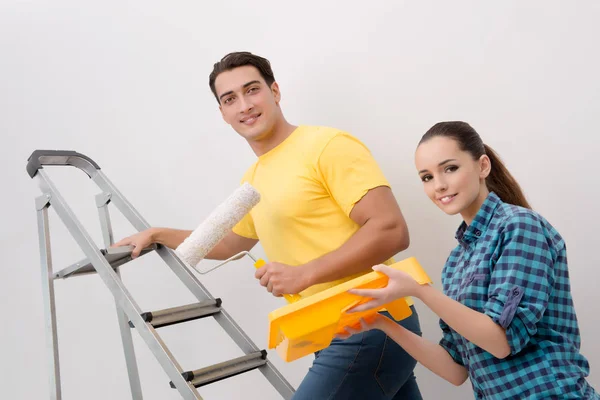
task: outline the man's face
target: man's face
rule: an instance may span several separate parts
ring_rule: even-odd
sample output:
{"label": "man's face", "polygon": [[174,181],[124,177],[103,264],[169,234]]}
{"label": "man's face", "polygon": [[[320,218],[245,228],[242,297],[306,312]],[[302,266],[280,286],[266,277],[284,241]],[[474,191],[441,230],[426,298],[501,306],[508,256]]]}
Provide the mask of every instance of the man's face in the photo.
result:
{"label": "man's face", "polygon": [[252,66],[243,66],[219,74],[215,81],[215,88],[220,104],[220,110],[224,119],[236,132],[249,141],[259,141],[268,137],[281,114],[279,108],[280,94],[277,84],[273,83],[271,87],[268,86],[256,68]]}

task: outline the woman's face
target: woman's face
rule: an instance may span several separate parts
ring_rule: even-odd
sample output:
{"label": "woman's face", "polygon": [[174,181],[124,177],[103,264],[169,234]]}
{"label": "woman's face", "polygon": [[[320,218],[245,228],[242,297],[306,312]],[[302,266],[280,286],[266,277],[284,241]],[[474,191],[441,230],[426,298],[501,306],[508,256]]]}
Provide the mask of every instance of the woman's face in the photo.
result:
{"label": "woman's face", "polygon": [[427,195],[441,210],[450,215],[460,213],[468,224],[470,223],[485,200],[489,192],[485,184],[485,179],[490,173],[490,160],[485,154],[478,160],[474,160],[471,154],[460,149],[455,139],[437,136],[427,141],[418,146],[415,156],[415,164]]}

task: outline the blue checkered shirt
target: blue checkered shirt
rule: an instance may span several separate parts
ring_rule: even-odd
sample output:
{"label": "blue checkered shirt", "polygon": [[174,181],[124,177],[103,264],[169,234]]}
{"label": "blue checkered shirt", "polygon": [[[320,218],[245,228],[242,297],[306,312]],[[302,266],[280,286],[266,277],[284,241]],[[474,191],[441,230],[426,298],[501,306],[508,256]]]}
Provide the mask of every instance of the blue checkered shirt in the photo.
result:
{"label": "blue checkered shirt", "polygon": [[588,361],[580,354],[580,333],[570,290],[565,242],[556,230],[540,215],[530,210],[502,202],[496,194],[490,193],[471,225],[461,224],[456,235],[459,244],[450,254],[442,273],[443,290],[445,294],[472,309],[484,313],[505,329],[511,353],[506,359],[499,359],[464,338],[440,320],[443,336],[440,345],[445,348],[455,361],[467,368],[476,399],[508,399],[512,400],[541,399],[600,399],[600,397],[586,381],[589,371]]}

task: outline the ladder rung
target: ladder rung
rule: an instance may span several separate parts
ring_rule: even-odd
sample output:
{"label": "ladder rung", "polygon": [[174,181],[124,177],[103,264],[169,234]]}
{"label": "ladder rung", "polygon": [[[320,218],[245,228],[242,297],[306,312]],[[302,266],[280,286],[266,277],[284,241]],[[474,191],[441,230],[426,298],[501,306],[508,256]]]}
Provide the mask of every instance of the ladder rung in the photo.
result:
{"label": "ladder rung", "polygon": [[[193,320],[216,314],[221,311],[221,298],[212,299],[188,305],[175,307],[163,310],[142,313],[141,315],[144,321],[150,323],[154,328],[158,328],[179,323]],[[129,323],[130,327],[135,327],[131,321]]]}
{"label": "ladder rung", "polygon": [[[215,382],[255,369],[267,363],[267,354],[266,350],[262,350],[238,358],[201,369],[193,371],[187,371],[182,374],[185,379],[197,388]],[[173,389],[175,386],[171,380],[170,385]]]}
{"label": "ladder rung", "polygon": [[[106,249],[100,249],[100,251],[111,265],[115,269],[124,264],[132,260],[131,258],[132,246],[125,246]],[[88,258],[84,258],[84,259],[65,268],[54,274],[54,279],[73,277],[73,276],[93,273],[97,272]],[[142,250],[140,256],[156,249],[157,245],[153,245]]]}

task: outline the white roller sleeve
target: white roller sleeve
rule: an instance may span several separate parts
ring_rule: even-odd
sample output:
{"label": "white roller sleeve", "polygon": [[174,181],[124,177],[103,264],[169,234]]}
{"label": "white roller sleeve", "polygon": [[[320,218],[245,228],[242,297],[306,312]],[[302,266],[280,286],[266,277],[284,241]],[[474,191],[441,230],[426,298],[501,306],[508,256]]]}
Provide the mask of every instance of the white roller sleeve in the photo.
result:
{"label": "white roller sleeve", "polygon": [[260,201],[260,194],[249,183],[244,183],[221,204],[193,231],[191,235],[180,244],[175,251],[177,255],[191,266],[194,267],[204,258],[209,251],[213,249],[242,218]]}

